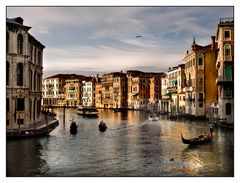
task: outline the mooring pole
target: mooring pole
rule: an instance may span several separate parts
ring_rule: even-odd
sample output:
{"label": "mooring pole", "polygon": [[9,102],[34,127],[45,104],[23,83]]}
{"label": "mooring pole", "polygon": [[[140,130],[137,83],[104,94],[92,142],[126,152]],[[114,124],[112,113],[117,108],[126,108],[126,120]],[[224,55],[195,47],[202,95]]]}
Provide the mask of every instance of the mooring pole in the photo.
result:
{"label": "mooring pole", "polygon": [[63,107],[63,124],[65,127],[65,104]]}

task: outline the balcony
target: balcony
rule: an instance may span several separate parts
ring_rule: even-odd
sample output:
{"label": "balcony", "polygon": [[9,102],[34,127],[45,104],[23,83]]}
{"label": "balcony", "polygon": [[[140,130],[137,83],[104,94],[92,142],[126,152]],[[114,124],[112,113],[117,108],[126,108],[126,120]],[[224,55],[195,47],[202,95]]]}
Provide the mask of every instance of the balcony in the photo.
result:
{"label": "balcony", "polygon": [[224,56],[224,62],[233,62],[233,56],[227,55],[229,56]]}
{"label": "balcony", "polygon": [[231,76],[226,76],[228,77],[224,76],[218,76],[217,80],[216,81],[217,85],[220,85],[229,83],[233,82],[233,77]]}

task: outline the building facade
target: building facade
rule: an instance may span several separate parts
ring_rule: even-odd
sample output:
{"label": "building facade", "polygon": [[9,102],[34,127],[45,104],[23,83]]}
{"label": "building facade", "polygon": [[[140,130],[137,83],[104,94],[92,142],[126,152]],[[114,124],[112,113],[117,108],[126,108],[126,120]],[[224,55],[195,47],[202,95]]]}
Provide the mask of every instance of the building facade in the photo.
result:
{"label": "building facade", "polygon": [[127,108],[127,78],[125,73],[116,73],[113,78],[113,108]]}
{"label": "building facade", "polygon": [[102,78],[98,78],[96,81],[95,86],[95,106],[98,108],[104,108],[103,102],[102,87]]}
{"label": "building facade", "polygon": [[95,106],[95,79],[89,78],[91,79],[82,81],[82,105],[85,106]]}
{"label": "building facade", "polygon": [[214,66],[216,63],[216,59],[217,51],[215,43],[215,38],[213,35],[212,39],[212,43],[206,46],[201,46],[196,44],[195,39],[193,41],[190,51],[187,51],[187,55],[184,57],[185,69],[185,86],[183,91],[185,92],[186,105],[185,110],[185,114],[192,116],[199,117],[208,117],[208,109],[217,99],[217,88],[215,82],[217,76],[216,74],[216,70]]}
{"label": "building facade", "polygon": [[66,79],[59,74],[60,75],[56,75],[43,79],[42,82],[42,90],[43,92],[42,97],[43,95],[42,101],[42,105],[43,107],[47,107],[51,106],[56,107],[64,106],[65,104],[65,89]]}
{"label": "building facade", "polygon": [[7,25],[6,28],[6,115],[7,131],[25,129],[38,122],[41,121],[41,113],[42,83],[43,49],[46,47],[37,40],[28,32],[32,28],[23,24],[24,20],[20,17],[15,18],[5,20]]}
{"label": "building facade", "polygon": [[219,117],[219,118],[224,119],[229,123],[233,123],[234,121],[234,66],[234,22],[233,18],[222,18],[219,23],[217,27],[217,36],[216,36],[218,52],[216,67],[218,72],[217,80],[216,81],[218,88],[218,103],[219,111],[218,109]]}
{"label": "building facade", "polygon": [[65,103],[67,107],[79,107],[77,106],[82,105],[82,85],[81,80],[77,79],[70,79],[66,80],[66,84],[65,87],[66,88],[65,93]]}

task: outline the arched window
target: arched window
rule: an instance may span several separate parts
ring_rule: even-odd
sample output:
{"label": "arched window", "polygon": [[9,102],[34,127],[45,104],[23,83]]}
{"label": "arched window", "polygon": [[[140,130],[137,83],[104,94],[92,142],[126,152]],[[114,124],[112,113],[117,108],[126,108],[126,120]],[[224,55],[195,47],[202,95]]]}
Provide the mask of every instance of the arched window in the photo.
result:
{"label": "arched window", "polygon": [[23,54],[23,37],[20,33],[17,38],[17,53],[19,54]]}
{"label": "arched window", "polygon": [[35,71],[34,76],[34,91],[36,91],[36,82],[37,80],[36,79],[37,75]]}
{"label": "arched window", "polygon": [[41,65],[42,61],[42,55],[41,51],[38,51],[38,65],[40,65],[41,67],[42,63]]}
{"label": "arched window", "polygon": [[9,50],[9,35],[7,31],[6,36],[6,51],[8,54]]}
{"label": "arched window", "polygon": [[227,43],[224,47],[224,52],[225,56],[231,56],[231,46],[228,44]]}
{"label": "arched window", "polygon": [[6,85],[9,85],[9,78],[10,80],[9,75],[9,71],[10,65],[9,67],[9,62],[7,60],[6,67]]}
{"label": "arched window", "polygon": [[29,89],[32,90],[32,70],[30,68],[30,78],[29,85]]}
{"label": "arched window", "polygon": [[23,64],[22,63],[18,63],[17,66],[17,86],[23,86]]}
{"label": "arched window", "polygon": [[226,115],[231,115],[231,103],[226,103],[225,107]]}

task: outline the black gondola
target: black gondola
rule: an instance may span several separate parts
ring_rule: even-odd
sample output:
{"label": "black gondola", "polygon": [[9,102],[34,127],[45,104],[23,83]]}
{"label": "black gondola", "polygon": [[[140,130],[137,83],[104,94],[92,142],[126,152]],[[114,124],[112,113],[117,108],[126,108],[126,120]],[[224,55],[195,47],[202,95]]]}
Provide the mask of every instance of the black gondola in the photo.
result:
{"label": "black gondola", "polygon": [[99,131],[103,132],[106,131],[107,127],[105,123],[104,123],[102,120],[98,126],[99,130]]}
{"label": "black gondola", "polygon": [[70,133],[72,134],[76,134],[77,132],[78,124],[77,126],[75,121],[72,121],[70,127]]}
{"label": "black gondola", "polygon": [[181,132],[181,137],[182,141],[184,144],[195,145],[200,145],[205,144],[212,141],[213,137],[211,134],[203,134],[195,138],[189,139],[185,139],[182,134]]}

